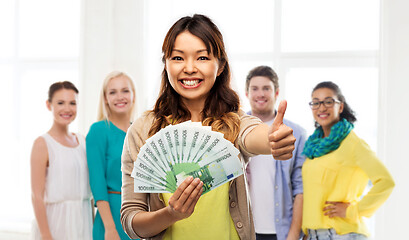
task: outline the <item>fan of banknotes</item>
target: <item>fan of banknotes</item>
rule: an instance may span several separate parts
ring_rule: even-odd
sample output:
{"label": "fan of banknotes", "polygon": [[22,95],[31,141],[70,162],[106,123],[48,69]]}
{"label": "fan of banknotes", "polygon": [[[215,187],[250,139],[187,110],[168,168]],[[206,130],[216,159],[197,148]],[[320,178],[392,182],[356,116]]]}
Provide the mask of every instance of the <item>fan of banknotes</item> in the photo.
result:
{"label": "fan of banknotes", "polygon": [[135,162],[133,171],[131,175],[134,179],[134,191],[140,193],[160,193],[169,192],[173,193],[182,182],[189,176],[200,179],[204,183],[203,188],[203,194],[243,174],[242,165],[238,157],[239,151],[232,143],[224,138],[222,133],[214,131],[208,126],[202,126],[200,122],[194,122],[188,121],[175,125],[170,125],[164,128],[148,139],[144,145],[142,146]]}

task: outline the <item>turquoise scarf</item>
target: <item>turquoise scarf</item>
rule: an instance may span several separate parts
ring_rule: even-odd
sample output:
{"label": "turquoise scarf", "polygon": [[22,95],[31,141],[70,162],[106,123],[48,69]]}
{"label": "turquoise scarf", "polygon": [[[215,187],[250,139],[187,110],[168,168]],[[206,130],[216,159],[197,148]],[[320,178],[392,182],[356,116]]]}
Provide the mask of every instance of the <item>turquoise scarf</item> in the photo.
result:
{"label": "turquoise scarf", "polygon": [[331,127],[331,131],[329,137],[322,138],[323,134],[322,127],[318,127],[314,132],[308,139],[305,144],[303,152],[304,155],[311,159],[322,156],[337,149],[340,145],[340,144],[344,139],[350,132],[354,127],[354,125],[346,120],[343,118]]}

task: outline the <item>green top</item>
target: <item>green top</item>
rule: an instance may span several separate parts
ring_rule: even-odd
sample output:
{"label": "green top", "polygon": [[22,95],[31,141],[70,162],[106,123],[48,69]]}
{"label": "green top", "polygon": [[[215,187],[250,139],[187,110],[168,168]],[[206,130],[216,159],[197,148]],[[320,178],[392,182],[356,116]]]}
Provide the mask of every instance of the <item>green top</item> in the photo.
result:
{"label": "green top", "polygon": [[87,159],[88,163],[90,184],[95,203],[100,200],[108,201],[108,191],[115,191],[120,192],[122,184],[121,161],[122,150],[126,132],[116,127],[113,123],[103,120],[93,124],[90,128],[86,140]]}

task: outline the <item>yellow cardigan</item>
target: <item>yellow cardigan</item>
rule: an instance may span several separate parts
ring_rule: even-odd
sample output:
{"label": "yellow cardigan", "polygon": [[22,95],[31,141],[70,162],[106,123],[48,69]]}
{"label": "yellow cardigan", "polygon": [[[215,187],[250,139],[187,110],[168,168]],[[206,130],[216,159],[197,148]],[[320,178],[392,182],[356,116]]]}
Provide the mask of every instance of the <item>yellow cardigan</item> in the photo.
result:
{"label": "yellow cardigan", "polygon": [[[311,160],[307,158],[302,169],[302,174],[304,190],[303,216],[302,227],[305,234],[308,229],[326,229],[333,228],[339,234],[346,234],[351,232],[363,234],[368,237],[369,233],[363,221],[362,217],[370,217],[390,195],[395,184],[390,174],[383,164],[365,142],[360,139],[352,130],[343,141],[338,149],[323,156]],[[347,209],[346,218],[337,217],[333,218],[324,215],[323,209],[326,201],[333,201],[350,202],[351,204]],[[364,191],[368,183],[370,179],[373,185],[368,193],[362,197]]]}

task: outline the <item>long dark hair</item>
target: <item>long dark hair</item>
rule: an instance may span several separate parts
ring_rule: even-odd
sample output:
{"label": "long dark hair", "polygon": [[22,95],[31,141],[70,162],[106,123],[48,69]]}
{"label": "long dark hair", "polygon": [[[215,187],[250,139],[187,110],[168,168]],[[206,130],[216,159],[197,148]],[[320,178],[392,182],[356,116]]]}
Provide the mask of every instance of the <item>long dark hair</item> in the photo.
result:
{"label": "long dark hair", "polygon": [[[318,89],[325,88],[331,89],[334,92],[340,102],[341,101],[344,105],[344,107],[342,113],[340,114],[340,118],[344,118],[351,123],[353,123],[357,120],[355,116],[355,113],[351,108],[346,101],[344,96],[341,91],[341,90],[338,85],[330,81],[326,81],[320,83],[315,86],[312,92],[312,93]],[[315,122],[315,127],[319,127],[319,123]]]}
{"label": "long dark hair", "polygon": [[[239,129],[239,119],[238,114],[240,103],[237,93],[231,89],[230,84],[231,75],[222,35],[216,25],[207,16],[196,14],[193,17],[187,16],[180,19],[170,28],[163,43],[162,50],[163,55],[162,60],[163,64],[170,57],[174,47],[175,40],[180,33],[187,31],[201,39],[206,46],[208,52],[216,57],[219,62],[219,68],[223,70],[216,78],[216,80],[208,95],[201,113],[202,125],[211,126],[213,130],[221,132],[225,134],[225,138],[233,142],[237,137]],[[151,136],[167,125],[179,123],[190,119],[191,115],[185,104],[181,101],[181,97],[170,85],[165,67],[162,73],[161,89],[153,111],[155,118],[154,122],[149,132],[149,136]]]}

